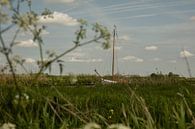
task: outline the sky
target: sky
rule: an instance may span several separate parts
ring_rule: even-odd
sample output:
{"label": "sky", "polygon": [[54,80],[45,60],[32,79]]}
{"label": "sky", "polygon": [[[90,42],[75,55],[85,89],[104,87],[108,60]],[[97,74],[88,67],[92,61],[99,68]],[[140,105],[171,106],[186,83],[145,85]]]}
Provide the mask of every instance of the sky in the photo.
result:
{"label": "sky", "polygon": [[[189,76],[186,63],[184,57],[187,57],[191,70],[193,76],[195,76],[195,5],[195,0],[32,0],[32,9],[39,13],[41,13],[46,7],[55,13],[53,13],[53,19],[40,19],[41,23],[47,26],[46,30],[42,34],[44,41],[44,51],[50,50],[59,53],[64,51],[74,45],[73,41],[75,38],[75,32],[78,28],[78,24],[77,20],[82,18],[86,20],[90,23],[95,23],[97,22],[107,27],[112,34],[114,24],[117,26],[117,33],[118,35],[115,49],[116,53],[115,71],[120,74],[125,75],[139,75],[144,76],[153,73],[161,72],[164,74],[171,72],[178,74],[181,76]],[[112,54],[111,48],[107,50],[102,49],[101,44],[94,43],[77,49],[63,57],[64,63],[64,74],[95,74],[93,69],[97,69],[101,75],[111,74]],[[28,69],[36,70],[36,60],[39,59],[38,52],[38,44],[32,41],[32,36],[24,32],[16,39],[19,43],[14,50],[15,53],[22,56],[26,60],[25,64]],[[52,70],[52,74],[59,74],[58,66],[55,63]],[[87,38],[89,39],[93,38],[90,33]],[[8,41],[11,35],[6,35]]]}

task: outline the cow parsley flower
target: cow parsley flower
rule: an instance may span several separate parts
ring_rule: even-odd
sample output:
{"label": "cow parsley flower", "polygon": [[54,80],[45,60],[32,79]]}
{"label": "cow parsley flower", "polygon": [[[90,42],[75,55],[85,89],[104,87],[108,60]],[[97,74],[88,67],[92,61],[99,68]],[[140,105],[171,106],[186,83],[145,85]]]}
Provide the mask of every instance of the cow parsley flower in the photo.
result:
{"label": "cow parsley flower", "polygon": [[4,123],[0,128],[1,129],[15,129],[16,125],[8,122],[9,123]]}

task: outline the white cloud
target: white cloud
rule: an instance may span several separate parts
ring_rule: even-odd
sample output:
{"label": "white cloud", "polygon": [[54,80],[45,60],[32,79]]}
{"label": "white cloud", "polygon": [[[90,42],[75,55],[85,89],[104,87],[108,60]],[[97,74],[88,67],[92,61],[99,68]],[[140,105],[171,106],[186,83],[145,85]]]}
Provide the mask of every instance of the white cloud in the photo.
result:
{"label": "white cloud", "polygon": [[38,47],[38,44],[36,43],[31,39],[24,41],[19,41],[15,43],[17,46],[22,47]]}
{"label": "white cloud", "polygon": [[42,16],[39,18],[39,22],[45,24],[53,24],[51,23],[55,24],[59,24],[63,25],[72,26],[78,25],[78,23],[77,19],[75,19],[72,17],[71,17],[67,14],[59,12],[54,11],[53,14],[47,16],[46,14],[46,16]]}
{"label": "white cloud", "polygon": [[119,40],[125,41],[129,41],[130,40],[129,36],[125,35],[124,35],[120,37],[119,36]]}
{"label": "white cloud", "polygon": [[158,58],[154,58],[151,60],[156,61],[161,61],[163,59]]}
{"label": "white cloud", "polygon": [[42,30],[41,34],[44,35],[46,35],[51,34],[46,30]]}
{"label": "white cloud", "polygon": [[195,16],[193,16],[189,19],[195,21]]}
{"label": "white cloud", "polygon": [[57,3],[72,3],[76,0],[45,0],[46,2]]}
{"label": "white cloud", "polygon": [[25,61],[25,63],[31,64],[36,62],[37,61],[31,58],[26,58]]}
{"label": "white cloud", "polygon": [[133,56],[125,56],[127,57],[123,57],[122,60],[126,61],[130,61],[140,63],[142,63],[144,60],[140,58]]}
{"label": "white cloud", "polygon": [[177,61],[175,60],[171,60],[168,62],[173,63],[177,63]]}
{"label": "white cloud", "polygon": [[138,58],[133,62],[141,63],[145,60]]}
{"label": "white cloud", "polygon": [[145,50],[152,51],[154,51],[158,49],[158,47],[156,46],[147,46],[146,45]]}
{"label": "white cloud", "polygon": [[82,57],[86,55],[85,53],[77,52],[70,52],[72,53],[68,53],[67,56],[78,58],[76,57]]}
{"label": "white cloud", "polygon": [[134,56],[127,56],[122,58],[124,60],[131,60],[137,58]]}
{"label": "white cloud", "polygon": [[186,50],[184,50],[180,52],[180,57],[184,58],[185,57],[191,57],[195,55]]}
{"label": "white cloud", "polygon": [[84,63],[92,63],[101,62],[104,60],[100,59],[84,59],[72,57],[73,58],[69,58],[69,59],[65,61],[70,62]]}
{"label": "white cloud", "polygon": [[121,50],[123,48],[120,46],[115,46],[115,50]]}
{"label": "white cloud", "polygon": [[[100,45],[97,46],[95,46],[95,49],[99,50],[103,50],[104,51],[109,52],[113,50],[111,45],[111,48],[107,49],[103,49]],[[118,51],[122,49],[122,46],[115,46],[115,50]]]}

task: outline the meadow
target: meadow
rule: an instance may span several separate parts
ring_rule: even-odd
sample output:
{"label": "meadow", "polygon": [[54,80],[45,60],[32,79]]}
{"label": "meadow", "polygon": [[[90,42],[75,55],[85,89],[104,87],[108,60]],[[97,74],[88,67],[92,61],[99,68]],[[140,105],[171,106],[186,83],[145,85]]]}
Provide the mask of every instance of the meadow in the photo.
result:
{"label": "meadow", "polygon": [[18,129],[63,129],[82,128],[85,124],[93,122],[98,124],[105,128],[109,125],[119,123],[121,123],[133,129],[191,129],[195,128],[195,120],[194,116],[195,110],[195,79],[193,78],[158,76],[141,77],[137,76],[126,77],[130,83],[128,84],[113,84],[105,85],[101,84],[99,78],[93,75],[63,76],[50,76],[42,75],[33,86],[28,84],[32,84],[31,77],[26,75],[18,77],[18,83],[20,87],[20,93],[17,89],[13,88],[13,83],[9,75],[1,75],[0,98],[0,123],[10,122],[15,124]]}
{"label": "meadow", "polygon": [[[44,7],[46,10],[32,10],[32,0],[0,0],[0,53],[4,56],[1,63],[6,63],[0,67],[0,129],[76,129],[80,128],[89,129],[98,129],[102,128],[113,129],[195,129],[195,78],[190,78],[180,77],[171,73],[167,75],[157,74],[152,74],[148,77],[132,76],[119,76],[119,79],[129,83],[119,83],[106,85],[101,83],[100,78],[94,75],[81,75],[54,76],[43,74],[47,71],[52,74],[52,64],[57,64],[61,75],[63,74],[63,62],[62,57],[78,48],[94,43],[98,43],[103,49],[108,49],[112,40],[112,32],[106,27],[98,23],[89,23],[83,19],[75,19],[66,14],[57,12],[58,15],[57,18],[64,19],[60,17],[65,15],[65,18],[72,19],[74,23],[78,27],[73,34],[73,40],[71,37],[72,47],[64,49],[60,52],[50,51],[45,51],[43,44],[48,45],[42,36],[43,32],[47,32],[47,27],[42,20],[48,20],[48,23],[60,23],[56,19],[56,13]],[[27,53],[21,53],[17,55],[14,48],[20,46],[29,47],[29,44],[38,47],[38,56],[31,55],[34,59],[22,57]],[[189,52],[185,50],[180,52],[180,56],[185,59],[188,70],[189,76],[191,76],[190,66],[187,57],[194,56]],[[32,71],[26,67],[30,63],[36,64],[38,70]],[[116,27],[114,24],[113,37],[117,34]],[[126,56],[137,60],[142,61],[142,59]],[[103,76],[107,79],[111,79],[111,76]],[[57,44],[58,38],[53,38]],[[37,5],[43,3],[38,1]],[[28,41],[21,41],[28,38]],[[20,76],[19,71],[23,70]],[[64,40],[65,43],[70,41]],[[66,30],[68,34],[70,30]],[[115,40],[113,38],[113,45]]]}

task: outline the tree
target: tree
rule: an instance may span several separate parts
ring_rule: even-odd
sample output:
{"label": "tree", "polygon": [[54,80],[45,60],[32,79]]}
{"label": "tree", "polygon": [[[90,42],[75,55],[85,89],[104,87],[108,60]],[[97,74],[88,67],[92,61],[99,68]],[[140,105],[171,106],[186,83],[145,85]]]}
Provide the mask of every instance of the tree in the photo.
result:
{"label": "tree", "polygon": [[[44,60],[43,47],[43,42],[44,42],[41,36],[41,32],[45,29],[44,25],[37,24],[39,23],[39,17],[42,16],[48,17],[52,17],[53,12],[47,9],[45,9],[45,11],[40,14],[37,13],[31,9],[32,3],[31,5],[31,0],[1,0],[0,3],[0,44],[1,42],[0,49],[0,53],[4,55],[7,61],[9,68],[14,80],[15,86],[18,87],[15,67],[15,63],[19,65],[28,73],[28,70],[25,68],[24,63],[24,59],[18,57],[14,57],[13,49],[15,45],[15,41],[21,31],[27,31],[31,33],[32,35],[32,39],[38,43],[40,59],[36,62],[39,66],[39,70],[34,79],[35,81],[46,69],[51,68],[52,63],[56,62],[59,64],[60,72],[61,74],[63,69],[63,64],[61,63],[60,58],[79,47],[81,47],[95,42],[98,43],[102,44],[104,48],[108,48],[109,46],[110,38],[110,34],[107,28],[97,23],[93,24],[89,24],[84,20],[82,19],[78,20],[79,24],[79,28],[78,29],[75,33],[75,39],[73,42],[73,47],[65,51],[58,55],[53,53],[51,55],[51,52],[47,60]],[[4,33],[11,30],[15,31],[12,39],[11,42],[7,42],[4,37]],[[94,33],[94,35],[91,39],[86,36],[87,33],[90,27]],[[28,6],[28,11],[24,12],[21,12],[20,8],[23,6]]]}

